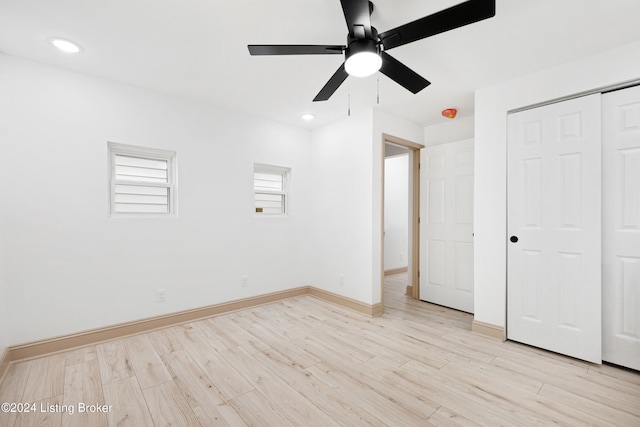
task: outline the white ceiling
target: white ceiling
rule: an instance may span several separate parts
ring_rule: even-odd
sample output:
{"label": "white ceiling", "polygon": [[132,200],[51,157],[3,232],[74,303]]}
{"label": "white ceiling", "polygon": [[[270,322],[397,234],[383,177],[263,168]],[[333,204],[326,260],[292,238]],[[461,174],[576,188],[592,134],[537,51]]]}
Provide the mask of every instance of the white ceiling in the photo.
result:
{"label": "white ceiling", "polygon": [[[345,44],[347,31],[339,0],[0,0],[0,52],[130,84],[190,98],[297,126],[312,128],[346,116],[349,96],[352,114],[376,105],[377,77],[349,78],[327,102],[315,103],[311,101],[344,59],[340,55],[250,57],[246,44]],[[413,95],[383,75],[379,76],[380,109],[425,125],[432,125],[448,120],[439,115],[444,107],[457,107],[460,117],[473,115],[473,90],[621,45],[640,40],[640,0],[497,0],[496,17],[388,51],[392,55],[433,83],[417,95]],[[372,24],[382,32],[456,4],[462,0],[376,0]],[[81,45],[83,52],[74,56],[58,52],[46,42],[52,36],[66,37]],[[305,112],[316,114],[316,120],[303,123],[299,116]]]}

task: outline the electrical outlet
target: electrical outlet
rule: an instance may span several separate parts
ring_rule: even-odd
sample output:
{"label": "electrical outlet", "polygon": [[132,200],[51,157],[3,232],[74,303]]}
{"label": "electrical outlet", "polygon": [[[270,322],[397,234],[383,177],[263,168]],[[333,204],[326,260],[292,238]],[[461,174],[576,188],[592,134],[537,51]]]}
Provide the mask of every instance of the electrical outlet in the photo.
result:
{"label": "electrical outlet", "polygon": [[340,274],[339,276],[338,274],[339,282],[339,286],[344,286],[344,275]]}
{"label": "electrical outlet", "polygon": [[242,276],[241,279],[241,286],[243,287],[247,287],[248,285],[248,276]]}
{"label": "electrical outlet", "polygon": [[166,290],[164,289],[157,289],[156,294],[156,302],[160,303],[161,302],[165,302],[166,300]]}

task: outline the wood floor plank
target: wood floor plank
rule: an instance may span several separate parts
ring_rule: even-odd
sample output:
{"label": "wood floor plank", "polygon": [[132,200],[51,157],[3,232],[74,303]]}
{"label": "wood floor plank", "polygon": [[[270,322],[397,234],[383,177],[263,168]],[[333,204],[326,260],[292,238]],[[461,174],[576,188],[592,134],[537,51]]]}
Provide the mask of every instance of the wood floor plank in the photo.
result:
{"label": "wood floor plank", "polygon": [[625,388],[621,388],[616,384],[610,381],[604,384],[598,381],[598,378],[588,374],[586,375],[579,375],[573,378],[569,378],[559,377],[551,384],[566,391],[585,398],[608,406],[617,410],[623,411],[640,418],[640,389]]}
{"label": "wood floor plank", "polygon": [[268,347],[272,347],[276,345],[279,345],[284,342],[289,342],[289,340],[285,338],[284,334],[275,332],[271,329],[268,328],[253,316],[247,316],[243,317],[243,321],[251,320],[250,326],[245,330]]}
{"label": "wood floor plank", "polygon": [[[62,403],[62,396],[53,396],[40,401],[32,402],[28,403],[32,405],[28,412],[26,411],[16,414],[14,427],[38,427],[45,426],[58,427],[63,426],[62,421],[63,411],[58,409]],[[2,427],[6,427],[3,423]]]}
{"label": "wood floor plank", "polygon": [[427,421],[435,426],[442,427],[475,427],[481,425],[458,414],[444,407],[440,407],[436,412],[429,417]]}
{"label": "wood floor plank", "polygon": [[[515,421],[508,411],[506,414],[502,408],[496,407],[475,393],[475,389],[464,382],[460,383],[457,378],[451,379],[438,375],[439,370],[416,361],[411,361],[399,368],[385,375],[391,376],[402,386],[419,393],[424,393],[437,403],[462,416],[484,425],[491,426],[495,425],[506,426],[525,425]],[[513,408],[514,411],[520,408]]]}
{"label": "wood floor plank", "polygon": [[[354,359],[360,362],[363,362],[374,357],[373,353],[367,351],[360,346],[354,343],[353,334],[347,334],[336,330],[327,325],[324,323],[313,325],[313,335],[309,334],[314,341],[323,342],[326,346],[328,343],[333,350],[337,353],[345,355],[350,359]],[[309,336],[303,336],[302,339],[309,338]]]}
{"label": "wood floor plank", "polygon": [[410,413],[423,419],[425,419],[432,415],[441,405],[433,401],[428,395],[408,389],[399,385],[393,377],[382,375],[378,368],[378,361],[384,360],[390,364],[384,356],[379,356],[364,363],[348,365],[348,369],[343,369],[344,364],[338,369],[350,378],[355,384],[359,383],[375,391],[379,395],[394,403],[397,407],[399,411]]}
{"label": "wood floor plank", "polygon": [[[451,363],[442,369],[440,373],[448,378],[462,377],[477,396],[484,399],[506,414],[512,415],[514,420],[523,425],[541,425],[551,423],[565,424],[569,419],[576,419],[583,423],[590,424],[597,420],[587,411],[580,411],[571,406],[566,407],[559,405],[552,399],[547,398],[538,392],[534,393],[525,390],[517,384],[512,384],[502,379],[498,379],[470,367],[461,364]],[[514,407],[520,408],[517,412],[509,411]]]}
{"label": "wood floor plank", "polygon": [[232,399],[230,403],[240,415],[248,425],[252,426],[271,427],[279,427],[294,426],[273,404],[270,400],[265,397],[258,391],[254,390]]}
{"label": "wood floor plank", "polygon": [[244,331],[247,337],[247,342],[243,345],[241,345],[247,352],[252,353],[259,351],[263,351],[269,348],[267,344],[247,332],[253,324],[251,320],[242,315],[242,312],[236,312],[226,316],[236,327]]}
{"label": "wood floor plank", "polygon": [[307,369],[308,372],[331,387],[337,390],[343,397],[343,399],[349,399],[373,416],[381,421],[382,425],[404,426],[405,425],[422,425],[426,421],[423,417],[404,411],[392,402],[361,383],[355,382],[341,371],[334,369],[322,364],[318,364]]}
{"label": "wood floor plank", "polygon": [[231,424],[226,421],[225,413],[218,408],[226,406],[226,400],[220,391],[198,365],[189,355],[186,350],[180,350],[175,352],[164,354],[162,358],[172,375],[176,385],[200,422],[203,426],[216,425],[226,426]]}
{"label": "wood floor plank", "polygon": [[[79,402],[85,402],[83,388],[83,373],[82,364],[77,363],[72,365],[68,365],[65,370],[64,392],[62,402],[63,405],[76,408]],[[82,417],[82,414],[77,414],[74,410],[74,413],[66,412],[62,413],[62,421],[65,426],[74,427],[84,425]]]}
{"label": "wood floor plank", "polygon": [[202,321],[202,326],[208,329],[210,333],[218,338],[222,342],[226,349],[248,344],[249,342],[245,331],[239,327],[226,316],[216,316]]}
{"label": "wood floor plank", "polygon": [[172,332],[172,331],[170,328],[163,329],[150,332],[147,334],[154,347],[160,356],[161,355],[182,349],[181,345]]}
{"label": "wood floor plank", "polygon": [[208,343],[198,332],[197,329],[184,328],[178,336],[183,346],[190,356],[212,381],[227,400],[245,393],[255,388],[241,375],[212,347]]}
{"label": "wood floor plank", "polygon": [[447,357],[440,351],[431,346],[419,341],[414,337],[391,331],[381,331],[374,335],[365,332],[365,337],[388,348],[402,353],[411,360],[417,360],[434,367],[440,368],[446,365],[451,357]]}
{"label": "wood floor plank", "polygon": [[179,389],[174,382],[169,382],[142,390],[144,395],[152,417],[156,426],[202,426],[193,411]]}
{"label": "wood floor plank", "polygon": [[91,346],[81,347],[68,352],[64,353],[65,357],[66,365],[70,365],[78,363],[81,363],[92,360],[97,360],[97,353],[96,346]]}
{"label": "wood floor plank", "polygon": [[113,381],[128,378],[134,375],[129,356],[122,340],[116,340],[103,343],[96,346],[97,353],[102,383],[107,384]]}
{"label": "wood floor plank", "polygon": [[126,378],[112,381],[103,385],[105,404],[111,406],[112,410],[107,413],[108,423],[110,427],[120,427],[129,426],[133,427],[146,426],[153,426],[153,421],[140,386],[135,377],[128,377]]}
{"label": "wood floor plank", "polygon": [[66,362],[65,355],[59,354],[47,357],[39,358],[32,361],[29,377],[24,390],[24,395],[29,396],[32,401],[40,401],[47,398],[63,394],[65,370],[65,364]]}
{"label": "wood floor plank", "polygon": [[[0,384],[0,399],[3,402],[17,402],[22,400],[33,361],[25,361],[22,362],[11,364],[8,371]],[[24,397],[29,398],[29,395]]]}
{"label": "wood floor plank", "polygon": [[460,366],[470,369],[475,373],[479,374],[492,380],[499,381],[501,384],[506,385],[534,394],[538,392],[544,383],[539,379],[499,367],[495,365],[479,362],[474,360],[466,362],[451,362],[440,371],[445,372],[453,367]]}
{"label": "wood floor plank", "polygon": [[209,328],[207,320],[202,320],[200,321],[194,322],[184,325],[185,327],[189,327],[193,328],[208,345],[216,350],[223,350],[227,349],[227,345],[223,341],[216,333]]}
{"label": "wood floor plank", "polygon": [[[417,365],[413,367],[424,372],[428,372],[429,378],[449,393],[462,394],[468,399],[481,404],[490,409],[502,419],[512,425],[521,425],[525,426],[534,425],[561,424],[599,425],[598,420],[593,414],[583,410],[546,397],[539,394],[534,394],[487,377],[463,366],[451,364],[444,369],[436,372],[430,369],[426,370]],[[448,407],[452,407],[450,401],[446,400],[442,402]],[[465,412],[460,412],[460,407],[454,410],[465,415]]]}
{"label": "wood floor plank", "polygon": [[614,365],[604,364],[600,365],[590,365],[588,375],[599,375],[605,377],[605,381],[608,379],[614,379],[626,384],[638,386],[640,387],[640,377],[639,372],[628,369],[618,367]]}
{"label": "wood floor plank", "polygon": [[284,381],[307,399],[312,402],[337,422],[342,425],[359,426],[370,426],[381,425],[379,420],[352,402],[344,398],[332,388],[314,377],[303,367],[292,361],[287,354],[275,349],[269,349],[260,354],[253,355],[274,371],[280,373]]}
{"label": "wood floor plank", "polygon": [[[631,414],[626,411],[613,408],[595,400],[585,398],[551,384],[544,384],[539,394],[557,402],[558,401],[564,402],[568,406],[579,409],[582,412],[601,420],[601,425],[632,426],[640,426],[640,417]],[[640,399],[636,399],[636,403],[640,404]]]}
{"label": "wood floor plank", "polygon": [[241,370],[241,374],[251,382],[261,394],[271,401],[273,405],[277,408],[295,425],[322,426],[339,426],[336,422],[325,413],[281,379],[281,373],[275,372],[238,346],[220,353],[231,365],[235,366]]}
{"label": "wood floor plank", "polygon": [[[91,359],[81,364],[82,373],[83,401],[86,404],[104,406],[105,402],[100,373],[99,364],[97,359]],[[87,411],[82,414],[83,425],[88,426],[97,427],[108,426],[108,421],[107,414],[102,412],[93,412]]]}
{"label": "wood floor plank", "polygon": [[[10,365],[9,369],[5,376],[0,384],[0,403],[11,403],[24,402],[23,398],[30,400],[30,396],[24,394],[30,371],[33,361],[26,361]],[[15,423],[18,413],[0,411],[0,426],[13,427]]]}
{"label": "wood floor plank", "polygon": [[132,368],[142,389],[158,385],[172,380],[172,377],[164,365],[148,336],[144,334],[123,338],[129,356]]}

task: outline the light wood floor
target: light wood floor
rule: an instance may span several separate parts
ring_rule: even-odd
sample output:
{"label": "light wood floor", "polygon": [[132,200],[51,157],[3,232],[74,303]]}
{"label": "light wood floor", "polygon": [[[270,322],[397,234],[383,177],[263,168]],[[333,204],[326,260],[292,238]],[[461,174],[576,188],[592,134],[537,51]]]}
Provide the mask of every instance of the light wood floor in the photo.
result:
{"label": "light wood floor", "polygon": [[[504,343],[470,333],[471,315],[405,298],[406,275],[388,276],[385,295],[385,315],[373,319],[306,296],[12,365],[0,386],[0,402],[36,403],[36,413],[0,413],[0,426],[177,426],[219,425],[240,426],[365,426],[482,425],[494,426],[573,425],[640,426],[640,373],[604,365],[594,365],[511,342]],[[112,406],[108,413],[79,413],[80,403]]]}

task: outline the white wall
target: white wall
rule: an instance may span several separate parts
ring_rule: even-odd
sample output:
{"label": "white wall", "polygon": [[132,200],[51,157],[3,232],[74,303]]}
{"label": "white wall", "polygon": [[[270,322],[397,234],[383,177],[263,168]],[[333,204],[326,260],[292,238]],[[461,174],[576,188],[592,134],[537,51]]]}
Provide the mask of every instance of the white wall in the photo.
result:
{"label": "white wall", "polygon": [[474,116],[462,117],[459,116],[454,119],[449,119],[443,118],[443,122],[435,125],[428,126],[424,128],[424,144],[427,146],[432,146],[450,142],[473,138],[474,134]]}
{"label": "white wall", "polygon": [[403,154],[385,158],[384,203],[384,271],[408,266],[407,259],[409,241],[408,237],[409,227],[409,154]]}
{"label": "white wall", "polygon": [[[1,55],[0,103],[1,179],[5,188],[3,192],[6,283],[0,280],[1,301],[10,301],[8,317],[12,322],[8,337],[2,338],[7,319],[0,317],[0,350],[7,342],[15,344],[310,284],[306,269],[308,240],[311,151],[309,131],[220,110],[196,103]],[[138,219],[108,218],[107,141],[178,151],[178,219]],[[291,214],[286,218],[260,218],[253,214],[252,171],[254,162],[292,167]],[[155,303],[155,293],[158,288],[166,289],[167,302]],[[248,287],[241,287],[241,277],[247,275]]]}
{"label": "white wall", "polygon": [[507,139],[507,112],[514,109],[628,81],[640,79],[640,41],[577,61],[510,81],[476,92],[475,115],[475,208],[474,212],[475,234],[475,258],[474,273],[475,295],[475,320],[503,327],[506,325],[506,246],[507,242],[506,227],[506,161]]}
{"label": "white wall", "polygon": [[[9,331],[10,326],[8,312],[9,303],[7,298],[8,294],[7,284],[5,271],[6,271],[4,243],[5,241],[4,223],[5,224],[3,212],[7,204],[3,203],[0,207],[0,359],[10,344]],[[0,200],[5,200],[3,191],[0,187]],[[3,163],[0,159],[0,167],[4,166]],[[0,151],[0,158],[3,157]],[[0,72],[0,78],[2,78],[2,74]]]}
{"label": "white wall", "polygon": [[[7,198],[8,184],[1,172],[7,167],[8,157],[5,155],[7,148],[8,141],[2,138],[2,129],[6,124],[2,115],[0,115],[0,178],[1,182],[0,187],[0,215],[0,359],[7,348],[12,344],[9,336],[10,326],[10,321],[8,313],[9,306],[8,295],[8,285],[6,271],[6,240],[7,226],[6,211],[10,205]],[[0,62],[0,82],[6,81],[7,77],[5,69]],[[2,102],[2,92],[0,92],[0,102]],[[0,61],[2,60],[2,56],[0,53]]]}
{"label": "white wall", "polygon": [[[372,133],[372,114],[370,110],[343,119],[312,131],[312,189],[313,197],[310,247],[312,252],[311,281],[315,286],[368,304],[372,303],[371,291],[372,277],[372,237],[371,233],[372,225],[372,153],[371,149]],[[343,275],[343,285],[339,279],[339,275]]]}
{"label": "white wall", "polygon": [[[382,177],[383,149],[382,134],[386,133],[418,143],[422,142],[423,131],[422,126],[379,110],[367,110],[314,130],[312,134],[313,220],[311,224],[312,234],[312,282],[315,286],[369,304],[381,303],[382,263]],[[344,280],[341,286],[339,278],[342,274]]]}

